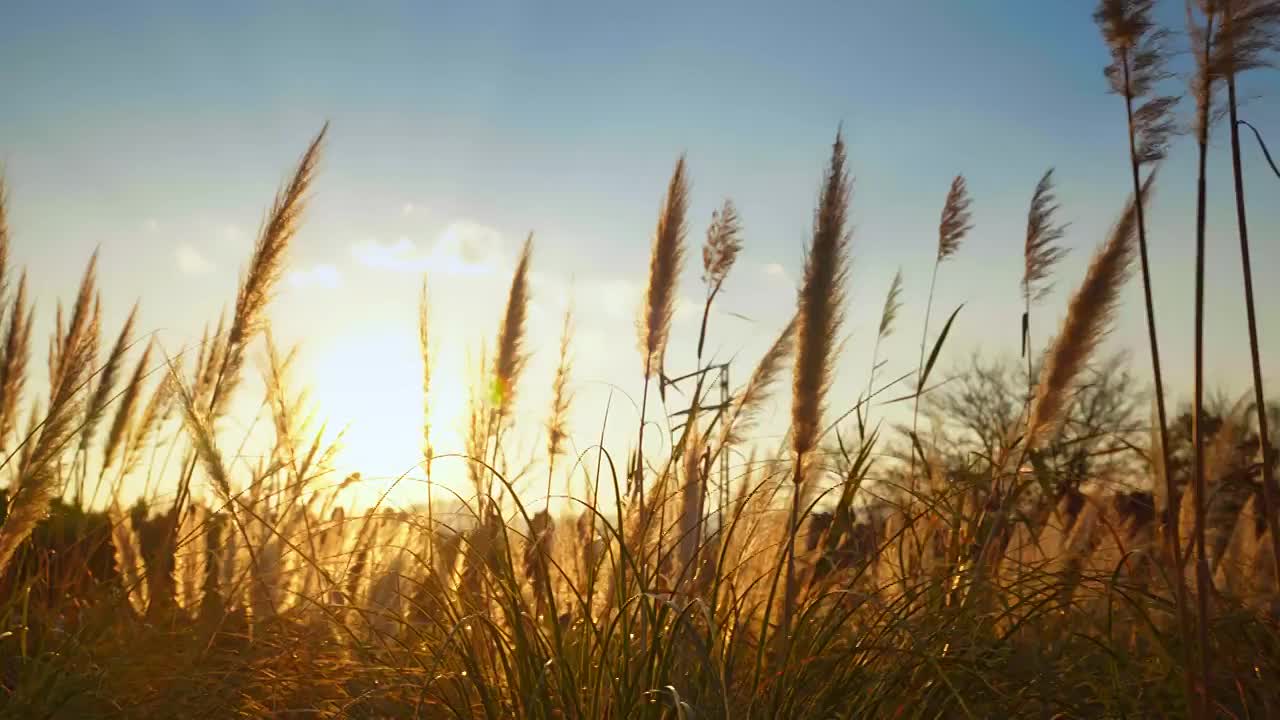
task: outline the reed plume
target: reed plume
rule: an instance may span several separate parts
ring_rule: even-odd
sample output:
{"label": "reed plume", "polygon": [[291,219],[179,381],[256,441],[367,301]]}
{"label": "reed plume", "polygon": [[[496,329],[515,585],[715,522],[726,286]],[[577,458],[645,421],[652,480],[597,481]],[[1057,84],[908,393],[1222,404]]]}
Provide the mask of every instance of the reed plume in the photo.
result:
{"label": "reed plume", "polygon": [[85,452],[93,440],[97,427],[105,413],[108,403],[112,400],[117,380],[122,370],[125,354],[132,343],[132,336],[137,316],[138,306],[135,302],[98,377],[98,381],[88,403],[86,415],[81,432],[81,452]]}
{"label": "reed plume", "polygon": [[65,333],[56,339],[57,356],[51,367],[48,409],[38,431],[38,436],[26,438],[27,448],[20,462],[17,476],[11,485],[12,495],[6,517],[0,527],[0,570],[6,567],[20,544],[28,537],[38,521],[46,514],[58,480],[57,465],[64,449],[76,432],[76,419],[81,417],[85,403],[82,390],[91,373],[98,329],[90,301],[96,295],[96,267],[97,255],[95,251],[86,269]]}
{"label": "reed plume", "polygon": [[231,323],[220,360],[216,379],[210,391],[209,407],[216,417],[223,413],[229,398],[239,381],[246,346],[263,327],[266,308],[282,275],[287,251],[298,229],[328,127],[326,122],[303,155],[291,179],[277,195],[257,240],[249,266],[238,291]]}
{"label": "reed plume", "polygon": [[488,497],[488,491],[486,485],[487,471],[484,465],[487,461],[491,428],[487,389],[487,359],[488,355],[486,343],[482,342],[477,363],[473,367],[474,377],[469,385],[468,402],[468,411],[465,429],[465,447],[467,458],[468,476],[479,497]]}
{"label": "reed plume", "polygon": [[18,289],[8,309],[8,324],[0,357],[0,449],[7,449],[10,436],[16,431],[19,403],[25,387],[30,356],[30,347],[34,308],[28,305],[27,294],[27,277],[25,271],[19,280]]}
{"label": "reed plume", "polygon": [[141,462],[143,453],[172,411],[175,383],[167,374],[160,378],[141,414],[127,439],[122,462],[122,476],[132,473]]}
{"label": "reed plume", "polygon": [[724,423],[718,452],[724,451],[723,448],[743,441],[747,430],[754,424],[770,394],[772,387],[782,372],[784,364],[796,348],[795,336],[798,316],[794,315],[762,357],[746,383],[738,394],[728,418]]}
{"label": "reed plume", "polygon": [[[136,363],[134,370],[124,388],[119,395],[120,401],[113,419],[109,427],[103,450],[103,458],[97,482],[89,501],[90,508],[95,504],[105,478],[108,472],[127,449],[126,444],[129,427],[133,421],[149,366],[154,344],[154,339],[147,343],[141,356]],[[123,479],[123,469],[117,476],[117,481]]]}
{"label": "reed plume", "polygon": [[514,404],[517,383],[526,363],[527,355],[524,349],[527,309],[529,297],[528,276],[532,247],[532,233],[525,241],[513,275],[502,323],[497,338],[493,369],[493,398],[500,428]]}
{"label": "reed plume", "polygon": [[[65,332],[55,338],[56,354],[51,364],[51,393],[49,414],[54,416],[54,406],[66,406],[64,400],[78,394],[88,379],[97,350],[97,341],[100,329],[100,312],[95,301],[97,294],[96,284],[97,256],[96,250],[91,258],[83,276],[71,314],[65,327]],[[46,433],[51,423],[47,419],[42,434]]]}
{"label": "reed plume", "polygon": [[[704,305],[701,317],[696,352],[696,369],[691,375],[694,379],[693,399],[695,405],[701,401],[709,374],[714,371],[719,370],[723,391],[727,391],[728,364],[717,367],[704,365],[703,360],[708,327],[712,306],[721,289],[741,250],[742,242],[740,237],[741,225],[734,205],[731,200],[726,199],[718,210],[713,211],[702,249],[703,272],[702,279],[705,288]],[[697,432],[696,424],[688,421],[684,438],[681,442],[686,449],[690,443],[699,444],[702,440],[689,435]],[[720,502],[722,509],[727,503],[727,495],[722,493]],[[666,532],[664,507],[661,533],[664,537]],[[660,378],[660,390],[672,381]],[[689,492],[687,486],[680,491],[687,497]],[[688,420],[694,419],[691,413]]]}
{"label": "reed plume", "polygon": [[879,358],[879,348],[882,341],[886,339],[892,334],[896,320],[902,306],[900,297],[903,289],[903,275],[900,267],[895,274],[886,296],[873,348],[871,367],[869,373],[866,395],[866,403],[869,410],[872,399],[875,378],[881,364]]}
{"label": "reed plume", "polygon": [[1170,138],[1177,132],[1177,125],[1172,112],[1180,100],[1177,96],[1157,94],[1157,85],[1173,76],[1167,69],[1169,32],[1158,26],[1152,17],[1155,0],[1101,0],[1093,16],[1110,51],[1111,61],[1103,70],[1111,91],[1125,99],[1131,141],[1130,150],[1131,160],[1140,167],[1155,164],[1164,159]]}
{"label": "reed plume", "polygon": [[[212,384],[218,364],[214,359],[219,353],[216,346],[226,338],[223,329],[225,322],[225,307],[219,314],[217,330],[210,336],[208,322],[204,325],[193,368],[191,381],[192,391],[199,403],[206,404],[205,399],[207,394],[204,390]],[[185,359],[185,352],[178,359]]]}
{"label": "reed plume", "polygon": [[1280,48],[1280,4],[1273,0],[1217,0],[1208,7],[1209,12],[1217,16],[1217,29],[1211,45],[1207,75],[1208,82],[1232,84],[1236,76],[1247,71],[1273,67],[1273,53]]}
{"label": "reed plume", "polygon": [[552,386],[552,396],[551,413],[546,425],[547,437],[548,475],[546,509],[549,510],[552,478],[556,460],[564,451],[564,442],[567,436],[569,414],[573,398],[572,390],[569,385],[572,362],[570,352],[573,333],[573,312],[571,307],[566,309],[563,320],[559,348],[559,358]]}
{"label": "reed plume", "polygon": [[[311,472],[314,467],[324,468],[336,450],[336,443],[322,449],[326,425],[322,424],[312,437],[310,444],[305,445],[304,435],[309,433],[313,417],[308,412],[309,394],[305,389],[293,395],[289,387],[291,370],[299,352],[296,346],[282,356],[268,327],[265,333],[267,364],[263,379],[267,392],[266,400],[270,404],[276,437],[271,459],[273,463],[263,474],[274,476],[277,469],[284,469],[287,485],[280,490],[281,501],[286,508],[301,506],[301,498],[313,476]],[[305,512],[289,514],[286,509],[286,516],[295,520],[305,517]]]}
{"label": "reed plume", "polygon": [[703,280],[713,292],[718,291],[741,250],[742,244],[739,235],[741,227],[735,206],[731,200],[726,199],[719,210],[713,211],[712,220],[707,231],[706,241],[702,250],[704,271]]}
{"label": "reed plume", "polygon": [[183,422],[192,441],[197,459],[203,464],[219,501],[231,505],[235,500],[235,494],[231,485],[230,476],[217,445],[211,417],[211,413],[208,409],[200,407],[191,391],[182,384],[175,371],[170,371],[170,379],[183,413]]}
{"label": "reed plume", "polygon": [[837,342],[844,316],[845,286],[848,274],[849,236],[846,229],[851,183],[846,167],[845,147],[842,135],[837,133],[815,215],[812,239],[807,249],[803,281],[798,295],[796,360],[793,374],[792,449],[797,457],[805,455],[815,447],[836,358]]}
{"label": "reed plume", "polygon": [[[224,339],[221,332],[216,333],[205,360],[207,370],[201,376],[208,379],[193,388],[188,399],[206,408],[210,424],[224,414],[241,377],[246,349],[249,343],[264,326],[266,308],[282,275],[287,251],[297,231],[328,127],[326,123],[303,154],[289,182],[278,192],[257,239],[247,272],[240,283],[229,329]],[[189,497],[191,478],[198,458],[192,458],[180,480],[175,505],[179,515]],[[168,535],[176,533],[179,517],[175,516]],[[188,394],[185,388],[178,388],[184,396]]]}
{"label": "reed plume", "polygon": [[266,358],[263,380],[266,391],[266,401],[270,406],[276,439],[273,459],[285,466],[297,466],[296,438],[303,431],[306,421],[300,419],[305,401],[305,393],[291,400],[288,385],[288,378],[297,355],[296,347],[282,355],[271,330],[268,326],[265,331]]}
{"label": "reed plume", "polygon": [[[919,399],[923,389],[921,385],[932,304],[940,264],[957,253],[964,238],[972,228],[971,219],[971,199],[968,193],[966,180],[963,175],[958,175],[953,180],[947,194],[941,214],[939,226],[939,237],[931,279],[922,334],[916,382],[917,386],[913,411],[912,432],[914,436],[918,429]],[[912,473],[914,477],[914,455]]]}
{"label": "reed plume", "polygon": [[148,583],[139,540],[131,516],[123,512],[115,500],[105,509],[109,523],[115,566],[127,598],[130,604],[138,614],[145,614],[148,607]]}
{"label": "reed plume", "polygon": [[662,368],[675,302],[675,292],[684,255],[688,193],[685,159],[683,154],[678,160],[672,175],[654,236],[650,264],[649,280],[642,302],[642,313],[639,325],[640,348],[644,358],[644,370],[646,379]]}
{"label": "reed plume", "polygon": [[40,399],[36,398],[32,402],[28,413],[25,432],[20,435],[22,439],[19,444],[18,467],[23,467],[28,463],[31,453],[36,444],[34,441],[37,437],[43,422],[43,410]]}
{"label": "reed plume", "polygon": [[1037,184],[1029,207],[1024,248],[1024,268],[1021,283],[1024,305],[1021,326],[1021,351],[1026,360],[1028,391],[1028,404],[1034,391],[1034,378],[1032,362],[1032,344],[1030,318],[1032,304],[1042,300],[1053,289],[1050,279],[1053,268],[1066,255],[1067,250],[1058,244],[1065,235],[1066,225],[1055,224],[1055,216],[1059,208],[1054,194],[1053,179],[1053,168],[1049,168]]}
{"label": "reed plume", "polygon": [[678,160],[670,180],[653,239],[648,283],[642,302],[638,326],[640,350],[643,356],[644,380],[641,404],[641,412],[635,460],[630,479],[634,484],[630,491],[638,496],[642,516],[646,514],[644,508],[643,471],[644,466],[643,447],[649,385],[654,372],[659,373],[660,393],[666,392],[661,376],[675,303],[675,293],[683,260],[688,192],[685,157],[682,153]]}
{"label": "reed plume", "polygon": [[110,468],[121,451],[140,399],[145,378],[149,368],[150,361],[154,348],[154,341],[150,341],[146,346],[138,361],[121,397],[119,405],[109,429],[104,450],[103,468]]}
{"label": "reed plume", "polygon": [[880,321],[878,325],[877,341],[888,338],[892,333],[897,316],[902,306],[900,297],[903,287],[903,277],[901,268],[899,268],[892,281],[885,300]]}
{"label": "reed plume", "polygon": [[1084,279],[1069,302],[1067,314],[1057,336],[1046,353],[1027,426],[1024,452],[1031,450],[1052,434],[1062,419],[1071,397],[1071,391],[1095,351],[1109,330],[1119,303],[1119,294],[1129,274],[1135,253],[1136,207],[1148,199],[1153,178],[1149,177],[1138,198],[1132,198],[1104,244],[1095,252]]}
{"label": "reed plume", "polygon": [[706,336],[708,319],[711,305],[718,294],[742,247],[740,235],[741,227],[734,204],[729,200],[725,200],[721,208],[713,213],[702,250],[703,268],[703,281],[706,287],[706,295],[697,348],[697,358],[702,358]]}
{"label": "reed plume", "polygon": [[783,635],[789,627],[797,590],[795,574],[795,537],[798,532],[806,463],[816,445],[837,352],[837,345],[844,314],[845,287],[848,275],[850,237],[846,228],[851,191],[851,182],[846,166],[845,148],[842,133],[837,132],[815,214],[811,241],[806,251],[804,276],[798,297],[796,358],[794,367],[791,436],[794,459],[792,504],[786,552],[786,580],[784,602]]}
{"label": "reed plume", "polygon": [[1055,216],[1059,208],[1054,194],[1053,175],[1054,169],[1050,168],[1044,174],[1035,188],[1028,213],[1027,228],[1024,249],[1024,271],[1021,285],[1025,304],[1029,308],[1031,304],[1044,298],[1052,289],[1052,284],[1049,280],[1053,268],[1067,254],[1067,250],[1058,244],[1065,235],[1067,224],[1055,224]]}
{"label": "reed plume", "polygon": [[[79,457],[81,461],[80,474],[77,480],[75,500],[77,505],[82,505],[88,469],[88,453],[98,427],[115,392],[117,380],[123,369],[124,355],[132,345],[132,336],[137,316],[138,304],[135,302],[104,364],[98,374],[97,384],[89,397],[80,431]],[[99,474],[99,486],[103,477]]]}
{"label": "reed plume", "polygon": [[970,207],[971,201],[964,176],[960,174],[954,178],[947,195],[941,215],[939,227],[939,239],[936,257],[936,262],[940,263],[958,252],[962,240],[972,228]]}

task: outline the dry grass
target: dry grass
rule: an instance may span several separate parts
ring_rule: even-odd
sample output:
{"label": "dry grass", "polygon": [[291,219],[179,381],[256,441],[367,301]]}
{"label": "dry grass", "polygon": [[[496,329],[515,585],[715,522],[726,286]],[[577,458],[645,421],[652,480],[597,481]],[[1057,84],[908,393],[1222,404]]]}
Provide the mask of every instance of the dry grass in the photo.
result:
{"label": "dry grass", "polygon": [[[987,457],[948,437],[948,417],[933,418],[935,433],[888,428],[870,416],[881,341],[892,333],[902,307],[902,273],[895,274],[880,312],[865,397],[839,399],[832,389],[845,330],[851,184],[843,139],[838,133],[819,190],[795,313],[725,405],[706,399],[715,367],[702,357],[715,301],[742,250],[743,223],[728,200],[713,215],[702,251],[706,301],[697,340],[699,368],[684,423],[660,452],[644,445],[644,416],[628,448],[574,438],[573,313],[564,314],[548,417],[532,429],[546,440],[527,452],[512,440],[524,423],[514,407],[527,358],[541,339],[527,335],[531,238],[517,259],[493,349],[477,353],[466,449],[475,495],[404,511],[352,507],[342,495],[362,479],[328,480],[337,443],[311,425],[306,393],[292,386],[293,351],[281,351],[268,329],[268,304],[299,226],[325,131],[308,148],[268,214],[231,311],[194,348],[162,359],[159,345],[140,342],[136,307],[102,358],[95,257],[69,310],[57,312],[48,380],[27,428],[17,429],[19,409],[27,405],[32,314],[25,277],[7,293],[7,232],[0,202],[0,309],[5,322],[0,374],[0,428],[9,493],[0,538],[0,680],[7,712],[28,716],[164,715],[378,717],[1176,717],[1191,713],[1198,690],[1179,679],[1211,653],[1215,672],[1202,678],[1205,702],[1223,715],[1267,717],[1280,708],[1271,676],[1280,671],[1276,559],[1257,484],[1257,451],[1268,443],[1244,409],[1222,411],[1203,468],[1187,468],[1208,417],[1198,403],[1185,425],[1154,421],[1148,448],[1130,428],[1104,428],[1105,446],[1063,430],[1088,412],[1081,388],[1121,307],[1119,295],[1139,251],[1150,174],[1095,254],[1044,357],[1031,408],[1010,413],[1018,436]],[[639,325],[645,403],[655,374],[662,394],[674,383],[662,370],[683,258],[689,180],[681,157],[669,183],[657,226]],[[262,403],[273,434],[260,460],[221,445],[217,426],[242,388],[243,360],[260,343],[265,351]],[[1040,303],[1063,246],[1050,172],[1033,194],[1023,254],[1022,304]],[[1155,33],[1141,14],[1150,4],[1106,1],[1097,14],[1122,72]],[[1197,542],[1212,574],[1195,598],[1216,598],[1196,640],[1175,610],[1183,587],[1180,550]],[[956,253],[972,224],[964,177],[955,178],[943,209],[933,270]],[[423,362],[423,462],[427,477],[438,452],[429,423],[435,338],[424,280],[417,327]],[[793,353],[791,410],[785,439],[773,450],[751,438]],[[1200,478],[1199,502],[1182,504],[1181,543],[1173,555],[1158,539],[1178,525],[1157,515]],[[106,511],[64,501],[87,477],[106,485]],[[120,506],[120,486],[146,472],[157,489],[132,509]],[[558,479],[568,488],[580,476],[590,490],[561,509],[549,503]],[[546,494],[522,476],[546,452]],[[1159,144],[1149,137],[1133,155],[1135,174]],[[648,502],[630,503],[625,482],[642,487],[649,473]],[[854,405],[829,426],[829,407],[844,400]],[[928,308],[917,376],[924,385]],[[1128,101],[1152,94],[1128,84],[1119,86]]]}

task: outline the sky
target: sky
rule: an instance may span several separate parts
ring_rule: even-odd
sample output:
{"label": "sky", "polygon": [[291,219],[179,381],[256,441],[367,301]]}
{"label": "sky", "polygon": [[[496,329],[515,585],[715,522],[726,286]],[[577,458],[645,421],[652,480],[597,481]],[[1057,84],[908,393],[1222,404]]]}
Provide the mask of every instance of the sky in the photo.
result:
{"label": "sky", "polygon": [[[575,310],[573,447],[589,448],[604,424],[618,461],[637,421],[642,369],[633,329],[661,196],[677,157],[686,152],[692,184],[687,257],[668,366],[691,369],[702,295],[697,249],[712,210],[731,197],[743,219],[745,248],[711,319],[711,352],[740,381],[791,314],[818,185],[836,128],[843,126],[855,181],[849,317],[830,406],[847,409],[865,385],[876,325],[890,279],[903,268],[906,304],[895,335],[880,348],[889,378],[915,367],[942,202],[952,177],[964,173],[974,199],[974,230],[939,274],[932,327],[963,302],[940,367],[961,366],[971,352],[1016,355],[1019,345],[1021,254],[1029,197],[1042,172],[1054,166],[1070,254],[1057,270],[1057,290],[1032,312],[1032,328],[1039,345],[1052,335],[1093,248],[1104,239],[1129,190],[1123,105],[1102,79],[1107,56],[1086,3],[925,0],[906,2],[404,2],[48,3],[9,0],[0,27],[0,159],[7,178],[14,262],[28,267],[45,333],[57,298],[70,298],[89,254],[99,247],[106,327],[116,328],[135,299],[142,299],[141,324],[170,354],[198,340],[201,327],[229,304],[274,191],[323,122],[331,128],[311,202],[270,317],[279,343],[301,343],[298,381],[311,387],[317,416],[346,429],[341,465],[375,477],[398,477],[417,462],[422,414],[416,297],[425,272],[430,283],[436,364],[433,419],[445,447],[457,441],[469,373],[482,341],[492,344],[519,244],[533,232],[532,354],[518,398],[526,455],[539,455],[562,314]],[[1157,315],[1172,401],[1190,395],[1195,143],[1182,137],[1162,169],[1149,216]],[[1250,381],[1225,124],[1215,128],[1211,157],[1206,372],[1215,388],[1242,393]],[[1280,184],[1251,140],[1244,149],[1263,362],[1271,386],[1280,382],[1279,269]],[[1130,349],[1140,378],[1148,366],[1139,282],[1130,282],[1110,349]],[[1280,122],[1277,74],[1263,71],[1243,80],[1244,116],[1267,134]],[[247,432],[258,399],[248,389],[226,433]],[[776,444],[785,427],[782,401],[757,437]],[[1160,19],[1181,30],[1182,3],[1165,2]],[[421,489],[397,490],[407,502]]]}

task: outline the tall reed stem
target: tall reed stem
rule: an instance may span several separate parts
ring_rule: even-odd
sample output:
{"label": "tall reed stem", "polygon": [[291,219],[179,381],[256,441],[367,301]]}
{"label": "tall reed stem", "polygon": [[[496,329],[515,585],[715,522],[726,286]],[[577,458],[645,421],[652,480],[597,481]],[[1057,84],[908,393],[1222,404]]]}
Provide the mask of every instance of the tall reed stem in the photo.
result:
{"label": "tall reed stem", "polygon": [[[1244,189],[1240,148],[1235,73],[1232,68],[1226,74],[1235,201],[1240,246],[1247,321],[1250,344],[1250,355],[1261,458],[1261,501],[1267,527],[1271,536],[1274,577],[1280,578],[1280,530],[1277,526],[1275,499],[1275,480],[1272,467],[1269,429],[1260,359]],[[1224,10],[1224,22],[1230,22],[1231,13],[1229,1]]]}
{"label": "tall reed stem", "polygon": [[[1140,202],[1136,207],[1137,233],[1148,337],[1151,358],[1161,458],[1165,485],[1165,542],[1176,576],[1173,580],[1177,618],[1184,645],[1185,679],[1188,691],[1194,691],[1193,660],[1190,626],[1183,569],[1182,553],[1178,523],[1179,518],[1176,481],[1170,471],[1168,426],[1164,387],[1155,317],[1145,222],[1145,208]],[[1124,95],[1128,128],[1128,137],[1132,186],[1135,194],[1141,190],[1140,161],[1137,150],[1128,52],[1124,51],[1121,56],[1125,91]]]}
{"label": "tall reed stem", "polygon": [[644,467],[643,448],[644,431],[646,422],[647,402],[651,373],[651,363],[646,361],[645,379],[643,385],[639,427],[636,452],[636,459],[633,474],[634,487],[633,492],[637,499],[641,516],[645,516],[645,500],[643,482],[644,482],[643,471]]}
{"label": "tall reed stem", "polygon": [[1200,687],[1197,696],[1199,719],[1208,717],[1208,698],[1210,674],[1210,652],[1208,626],[1210,609],[1209,596],[1212,588],[1206,552],[1205,458],[1203,416],[1204,377],[1203,373],[1204,293],[1207,184],[1207,164],[1211,93],[1210,65],[1212,61],[1213,13],[1209,13],[1206,19],[1200,68],[1200,95],[1197,99],[1197,130],[1198,160],[1195,257],[1193,381],[1194,388],[1192,425],[1193,441],[1193,497],[1196,529],[1194,540],[1197,559],[1196,563],[1198,640],[1200,655]]}
{"label": "tall reed stem", "polygon": [[[939,267],[942,259],[937,259],[934,264],[930,283],[923,329],[920,346],[920,351],[916,375],[916,392],[913,406],[912,429],[913,445],[918,435],[918,419],[920,400],[923,389],[920,385],[924,368],[925,356],[925,349],[927,344],[929,323]],[[913,497],[917,490],[917,482],[915,470],[916,464],[916,452],[912,449],[910,465],[910,489]]]}

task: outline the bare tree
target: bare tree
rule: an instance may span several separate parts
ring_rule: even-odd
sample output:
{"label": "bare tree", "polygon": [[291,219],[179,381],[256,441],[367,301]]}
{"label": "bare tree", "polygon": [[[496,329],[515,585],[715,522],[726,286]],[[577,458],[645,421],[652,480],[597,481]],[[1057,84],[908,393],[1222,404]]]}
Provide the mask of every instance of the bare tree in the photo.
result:
{"label": "bare tree", "polygon": [[[1086,482],[1109,482],[1135,476],[1135,466],[1146,457],[1140,446],[1148,433],[1142,411],[1145,392],[1136,389],[1136,380],[1128,369],[1128,355],[1119,353],[1089,367],[1071,395],[1065,419],[1053,437],[1030,455],[1032,466],[1044,485],[1057,491],[1076,490]],[[997,456],[1019,437],[1026,401],[1025,375],[1016,362],[1005,358],[987,358],[975,353],[952,381],[928,397],[928,411],[938,419],[944,435],[937,450],[946,463],[948,473],[958,473]]]}

